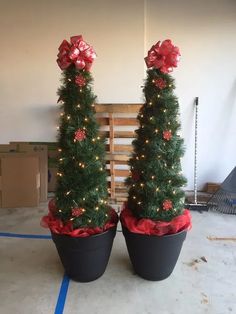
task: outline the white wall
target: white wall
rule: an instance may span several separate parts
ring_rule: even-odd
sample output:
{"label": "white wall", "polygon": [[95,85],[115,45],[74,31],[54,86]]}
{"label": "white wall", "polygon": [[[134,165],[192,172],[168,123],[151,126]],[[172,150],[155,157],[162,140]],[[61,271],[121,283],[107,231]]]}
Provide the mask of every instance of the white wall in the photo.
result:
{"label": "white wall", "polygon": [[236,43],[235,39],[236,27],[236,2],[232,0],[178,0],[174,1],[168,0],[98,0],[90,2],[86,0],[43,0],[39,1],[25,0],[0,1],[0,37],[1,41],[0,58],[0,144],[15,140],[46,141],[54,141],[56,136],[57,107],[56,102],[56,92],[59,85],[60,71],[55,61],[58,47],[63,38],[69,39],[71,35],[83,34],[86,41],[93,45],[98,55],[92,70],[95,79],[94,88],[100,102],[114,103],[127,102],[142,102],[141,88],[146,70],[143,58],[150,46],[158,40],[169,38],[181,48],[182,58],[178,68],[173,73],[177,86],[176,92],[179,97],[182,123],[182,130],[186,146],[186,152],[183,162],[183,170],[189,181],[188,188],[192,188],[194,131],[193,124],[193,101],[195,96],[199,96],[200,102],[199,111],[199,188],[207,181],[221,181],[235,165],[236,142],[234,140],[236,133],[235,115],[236,83],[235,71],[236,65]]}

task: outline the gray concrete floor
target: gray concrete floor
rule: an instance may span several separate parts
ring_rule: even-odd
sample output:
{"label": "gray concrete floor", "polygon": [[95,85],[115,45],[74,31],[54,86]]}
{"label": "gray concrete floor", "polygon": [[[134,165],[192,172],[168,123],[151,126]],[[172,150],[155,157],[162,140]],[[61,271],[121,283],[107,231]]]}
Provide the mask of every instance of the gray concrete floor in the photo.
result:
{"label": "gray concrete floor", "polygon": [[[133,273],[129,260],[122,232],[117,232],[109,264],[105,273],[100,279],[90,283],[78,283],[70,281],[63,314],[182,314],[186,313],[197,314],[207,313],[216,314],[236,313],[236,241],[228,240],[209,240],[207,236],[228,238],[236,237],[236,216],[205,212],[201,214],[193,211],[193,229],[189,232],[183,247],[180,258],[172,275],[166,280],[159,282],[150,282],[142,279]],[[63,270],[56,252],[54,245],[50,239],[23,239],[3,236],[3,232],[23,234],[48,234],[48,230],[39,227],[39,219],[46,211],[47,204],[41,204],[39,208],[0,209],[0,314],[39,314],[63,313],[55,310],[63,275]]]}

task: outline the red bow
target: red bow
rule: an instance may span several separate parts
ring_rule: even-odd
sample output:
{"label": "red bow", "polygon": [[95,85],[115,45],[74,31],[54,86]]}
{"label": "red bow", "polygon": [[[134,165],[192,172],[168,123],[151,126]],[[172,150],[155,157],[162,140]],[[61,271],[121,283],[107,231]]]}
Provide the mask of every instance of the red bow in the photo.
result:
{"label": "red bow", "polygon": [[82,36],[80,35],[78,36],[74,36],[70,38],[70,44],[67,40],[63,40],[61,44],[58,49],[59,49],[58,57],[57,62],[62,71],[63,70],[67,68],[73,63],[74,63],[76,68],[80,70],[83,69],[89,71],[92,65],[93,61],[96,57],[96,54],[92,46],[91,46],[84,41]]}
{"label": "red bow", "polygon": [[160,71],[164,73],[168,73],[172,71],[173,67],[177,67],[177,62],[178,64],[180,54],[179,49],[178,47],[177,47],[172,44],[171,40],[167,39],[162,42],[162,44],[159,40],[155,45],[154,44],[148,52],[148,56],[145,59],[146,64],[148,68],[154,67],[152,68],[160,69]]}

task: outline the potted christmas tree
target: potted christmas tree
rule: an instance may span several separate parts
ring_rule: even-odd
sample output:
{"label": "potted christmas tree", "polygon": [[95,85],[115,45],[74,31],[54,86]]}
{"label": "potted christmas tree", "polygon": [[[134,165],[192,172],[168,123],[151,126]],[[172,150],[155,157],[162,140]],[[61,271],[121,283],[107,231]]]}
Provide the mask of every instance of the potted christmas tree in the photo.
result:
{"label": "potted christmas tree", "polygon": [[137,116],[141,126],[136,131],[137,136],[133,143],[134,151],[130,160],[131,175],[127,180],[129,191],[128,200],[121,214],[121,222],[131,262],[137,274],[148,280],[161,280],[166,278],[172,273],[178,258],[187,230],[192,226],[189,211],[184,208],[184,193],[181,188],[187,182],[181,173],[181,158],[184,152],[183,145],[183,140],[179,135],[180,123],[178,117],[179,106],[178,101],[173,92],[175,87],[174,80],[168,73],[177,65],[180,53],[178,48],[174,46],[170,40],[156,43],[149,51],[145,60],[148,68],[147,77],[144,88],[145,102]]}
{"label": "potted christmas tree", "polygon": [[104,141],[99,135],[99,127],[96,121],[94,103],[96,98],[92,90],[92,77],[90,71],[93,61],[96,55],[92,47],[85,42],[81,36],[72,36],[69,42],[64,39],[59,48],[57,63],[63,71],[62,85],[58,92],[61,111],[59,134],[59,156],[58,179],[55,197],[49,203],[49,214],[42,219],[42,225],[50,228],[52,237],[67,275],[77,281],[86,282],[94,280],[103,274],[108,262],[117,226],[117,214],[107,204],[107,178],[105,164],[105,148]]}

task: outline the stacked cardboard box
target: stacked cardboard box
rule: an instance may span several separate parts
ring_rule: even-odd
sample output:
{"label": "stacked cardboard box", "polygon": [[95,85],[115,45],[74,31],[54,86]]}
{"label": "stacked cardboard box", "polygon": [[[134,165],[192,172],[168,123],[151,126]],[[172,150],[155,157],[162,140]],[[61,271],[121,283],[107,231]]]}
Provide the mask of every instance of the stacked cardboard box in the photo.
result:
{"label": "stacked cardboard box", "polygon": [[20,144],[12,143],[8,145],[0,145],[0,207],[17,207],[38,206],[39,201],[47,201],[48,185],[48,173],[47,150],[47,146],[43,145],[37,146],[21,143]]}
{"label": "stacked cardboard box", "polygon": [[15,146],[17,150],[21,150],[26,147],[24,146],[26,145],[30,146],[34,151],[39,151],[44,147],[48,148],[47,149],[47,162],[48,166],[47,181],[47,191],[50,192],[54,192],[56,188],[57,176],[57,172],[58,152],[58,143],[54,142],[11,142],[10,144]]}

